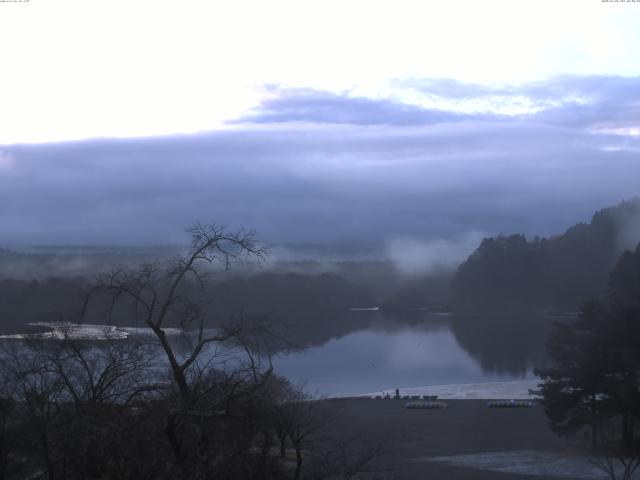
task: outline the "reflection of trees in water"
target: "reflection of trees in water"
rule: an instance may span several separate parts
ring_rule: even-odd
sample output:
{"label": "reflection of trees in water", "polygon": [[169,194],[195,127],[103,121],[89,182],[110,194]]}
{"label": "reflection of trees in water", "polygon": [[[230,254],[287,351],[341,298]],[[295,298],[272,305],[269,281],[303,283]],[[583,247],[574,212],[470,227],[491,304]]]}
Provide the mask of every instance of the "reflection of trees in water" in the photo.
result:
{"label": "reflection of trees in water", "polygon": [[373,317],[369,326],[369,330],[378,331],[393,334],[408,328],[419,333],[427,333],[450,329],[449,322],[449,317],[437,315],[424,311],[416,311],[416,313],[410,312],[408,314],[402,313],[394,313],[380,312]]}
{"label": "reflection of trees in water", "polygon": [[478,361],[483,371],[490,373],[519,375],[525,375],[531,368],[546,364],[545,343],[553,321],[560,319],[544,316],[522,315],[487,312],[483,314],[469,315],[458,314],[451,317],[451,327],[457,341],[472,357]]}
{"label": "reflection of trees in water", "polygon": [[[214,288],[208,327],[213,328],[234,316],[251,315],[268,316],[275,322],[286,326],[286,337],[295,344],[302,346],[320,346],[332,340],[363,330],[372,330],[392,334],[410,327],[425,333],[451,327],[458,342],[487,372],[521,374],[545,361],[544,344],[551,320],[543,317],[485,314],[470,316],[441,317],[420,309],[426,299],[414,292],[398,296],[398,301],[384,303],[380,311],[349,311],[350,307],[370,307],[378,304],[365,288],[338,275],[329,274],[315,275],[265,273],[248,277],[241,277],[216,284]],[[48,320],[71,319],[79,310],[78,301],[82,283],[81,279],[50,279],[42,282],[30,282],[14,280],[0,280],[0,299],[2,319],[0,333],[25,333],[27,322]],[[139,326],[132,319],[131,309],[123,308],[110,318],[96,316],[85,319],[87,323],[98,324],[112,322],[125,326]]]}
{"label": "reflection of trees in water", "polygon": [[425,333],[438,331],[449,328],[449,318],[430,315],[426,312],[421,312],[417,315],[404,316],[400,315],[392,315],[379,311],[367,311],[331,310],[317,311],[291,312],[281,318],[288,326],[288,338],[301,345],[312,346],[320,346],[334,339],[338,339],[353,333],[365,330],[393,334],[408,328]]}
{"label": "reflection of trees in water", "polygon": [[371,315],[357,315],[365,312],[350,312],[346,310],[328,309],[320,311],[316,310],[308,311],[290,311],[281,317],[282,321],[287,325],[287,338],[297,344],[303,346],[317,346],[322,345],[330,341],[347,335],[353,332],[367,329],[371,319]]}

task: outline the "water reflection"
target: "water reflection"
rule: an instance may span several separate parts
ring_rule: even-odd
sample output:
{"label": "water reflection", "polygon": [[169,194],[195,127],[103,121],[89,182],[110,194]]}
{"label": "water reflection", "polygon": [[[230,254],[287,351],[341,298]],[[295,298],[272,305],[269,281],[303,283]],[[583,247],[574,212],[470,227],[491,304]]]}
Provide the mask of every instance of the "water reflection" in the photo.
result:
{"label": "water reflection", "polygon": [[[526,378],[531,377],[532,368],[545,363],[544,343],[553,319],[543,317],[488,314],[471,316],[453,316],[435,315],[424,312],[409,321],[392,317],[380,312],[352,312],[342,317],[340,325],[343,332],[350,325],[355,328],[348,333],[333,336],[323,342],[313,342],[312,347],[276,361],[276,367],[282,374],[295,381],[305,382],[310,390],[329,395],[360,394],[389,388],[460,383],[475,383]],[[353,313],[358,313],[361,317],[354,318]]]}
{"label": "water reflection", "polygon": [[515,375],[524,375],[535,367],[544,366],[547,360],[545,347],[545,343],[554,321],[561,320],[557,317],[537,315],[519,315],[499,313],[487,313],[480,315],[458,315],[451,317],[451,328],[461,346],[477,361],[483,370],[488,373]]}
{"label": "water reflection", "polygon": [[[311,392],[327,395],[350,395],[406,387],[466,383],[479,383],[531,378],[532,368],[546,364],[545,342],[552,324],[558,317],[487,313],[471,315],[436,314],[418,310],[394,315],[380,310],[343,310],[335,313],[313,310],[289,314],[281,319],[289,325],[287,335],[293,343],[308,348],[274,359],[276,371],[297,383],[304,383]],[[119,327],[122,331],[137,338],[133,329]]]}

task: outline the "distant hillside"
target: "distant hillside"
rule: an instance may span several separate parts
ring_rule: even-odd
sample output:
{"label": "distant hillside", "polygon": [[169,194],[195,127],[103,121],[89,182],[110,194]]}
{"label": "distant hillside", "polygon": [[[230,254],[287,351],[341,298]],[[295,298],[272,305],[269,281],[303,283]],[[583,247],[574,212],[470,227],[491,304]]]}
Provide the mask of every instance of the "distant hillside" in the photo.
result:
{"label": "distant hillside", "polygon": [[606,287],[608,275],[621,253],[627,249],[633,249],[640,241],[640,197],[594,213],[590,224],[580,223],[570,228],[563,235],[527,240],[524,235],[500,236],[483,240],[480,246],[458,269],[453,281],[453,295],[455,305],[463,307],[500,307],[513,308],[524,307],[549,308],[566,307],[573,308],[586,298],[602,295]]}

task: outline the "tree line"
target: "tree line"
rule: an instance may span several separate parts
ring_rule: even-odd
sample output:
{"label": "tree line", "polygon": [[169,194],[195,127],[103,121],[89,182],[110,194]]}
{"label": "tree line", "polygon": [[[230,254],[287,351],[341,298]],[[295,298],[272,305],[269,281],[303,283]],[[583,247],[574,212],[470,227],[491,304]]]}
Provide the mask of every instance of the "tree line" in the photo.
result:
{"label": "tree line", "polygon": [[[107,318],[125,309],[152,333],[148,340],[126,341],[111,339],[89,342],[76,339],[71,325],[61,328],[61,339],[2,343],[0,377],[0,479],[45,478],[49,480],[114,479],[208,479],[355,478],[379,451],[380,446],[353,439],[337,438],[329,425],[336,414],[331,403],[313,400],[273,371],[271,356],[288,348],[288,342],[276,321],[261,315],[240,315],[210,329],[207,323],[209,266],[217,263],[227,267],[235,260],[245,258],[260,260],[265,254],[250,232],[231,233],[216,225],[196,225],[190,230],[192,241],[189,253],[167,261],[147,263],[137,268],[114,270],[100,276],[87,286],[78,318],[80,322],[94,309],[106,309]],[[180,335],[171,336],[169,326],[180,326]]]}
{"label": "tree line", "polygon": [[458,269],[452,283],[453,300],[456,306],[462,307],[553,308],[573,308],[585,298],[600,296],[606,286],[608,274],[622,252],[640,240],[638,230],[640,223],[640,198],[636,198],[596,212],[588,224],[580,223],[567,230],[564,234],[547,238],[535,238],[531,240],[520,234],[499,236],[485,239],[469,258]]}

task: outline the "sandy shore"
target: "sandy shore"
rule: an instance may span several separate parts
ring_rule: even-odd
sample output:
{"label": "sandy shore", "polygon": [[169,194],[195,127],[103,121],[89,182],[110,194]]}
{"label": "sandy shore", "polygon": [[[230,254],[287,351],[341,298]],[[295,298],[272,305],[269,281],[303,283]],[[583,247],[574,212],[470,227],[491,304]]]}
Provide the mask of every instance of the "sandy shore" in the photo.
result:
{"label": "sandy shore", "polygon": [[374,465],[378,478],[411,479],[518,479],[603,478],[575,453],[570,443],[558,437],[548,427],[542,407],[515,409],[489,409],[482,400],[446,400],[449,408],[442,410],[409,410],[404,408],[405,400],[341,399],[326,402],[341,413],[334,429],[337,434],[371,440],[383,440],[387,446]]}

